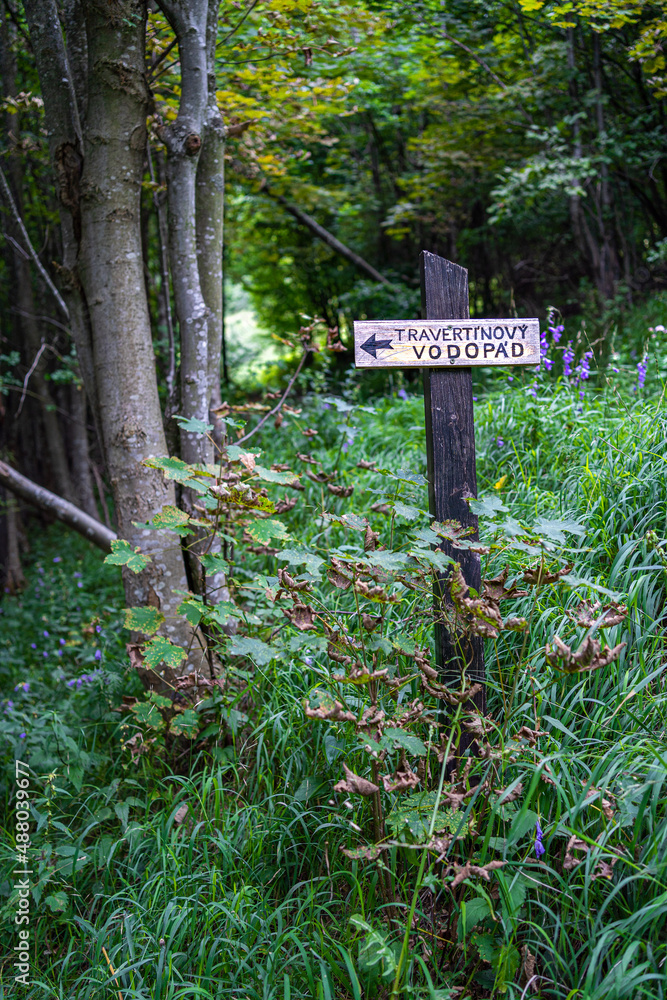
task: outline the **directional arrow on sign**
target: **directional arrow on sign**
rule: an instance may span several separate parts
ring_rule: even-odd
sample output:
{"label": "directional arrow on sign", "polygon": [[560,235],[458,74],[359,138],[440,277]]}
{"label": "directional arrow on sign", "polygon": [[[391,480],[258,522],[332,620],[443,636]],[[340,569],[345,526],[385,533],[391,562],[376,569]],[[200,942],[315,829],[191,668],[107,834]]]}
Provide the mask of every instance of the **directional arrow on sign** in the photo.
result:
{"label": "directional arrow on sign", "polygon": [[377,340],[374,332],[371,337],[363,344],[361,345],[361,349],[365,351],[375,359],[377,356],[376,351],[382,349],[388,349],[393,350],[391,340]]}

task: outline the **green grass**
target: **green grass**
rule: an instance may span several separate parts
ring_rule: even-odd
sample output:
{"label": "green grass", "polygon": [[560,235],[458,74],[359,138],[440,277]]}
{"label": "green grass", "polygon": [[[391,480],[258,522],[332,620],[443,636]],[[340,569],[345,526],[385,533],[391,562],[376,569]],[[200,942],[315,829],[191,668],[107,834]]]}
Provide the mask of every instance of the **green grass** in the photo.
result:
{"label": "green grass", "polygon": [[[30,752],[36,821],[32,840],[39,884],[32,906],[32,984],[22,995],[32,998],[218,998],[268,1000],[388,997],[391,979],[386,973],[400,945],[417,869],[414,853],[395,847],[384,856],[388,875],[373,862],[349,860],[339,849],[359,843],[349,820],[365,828],[370,817],[365,803],[348,812],[330,789],[341,776],[341,759],[324,737],[343,730],[305,720],[302,702],[322,679],[328,659],[316,642],[289,645],[291,631],[281,633],[283,654],[264,664],[235,660],[238,714],[223,736],[166,758],[150,752],[133,761],[123,742],[136,728],[131,714],[118,712],[122,696],[142,693],[126,666],[120,612],[124,602],[117,574],[83,543],[55,528],[36,540],[25,569],[30,583],[23,597],[3,600],[0,677],[14,708],[1,714],[4,860],[12,857],[12,760]],[[521,783],[523,792],[512,805],[488,808],[480,795],[467,801],[465,818],[476,816],[475,864],[503,858],[507,864],[490,882],[469,880],[455,893],[444,866],[433,865],[419,894],[402,997],[528,997],[533,955],[538,995],[563,1000],[634,1000],[667,996],[667,717],[663,612],[666,573],[662,546],[667,535],[667,424],[658,369],[651,371],[645,396],[633,393],[633,361],[616,383],[587,390],[584,401],[557,379],[541,381],[537,399],[525,392],[530,379],[494,376],[476,404],[479,493],[498,495],[516,518],[573,518],[585,529],[564,542],[579,588],[546,587],[511,608],[531,619],[530,640],[509,632],[487,645],[490,708],[499,748],[538,714],[545,734],[531,752],[503,758],[498,773],[504,787]],[[423,401],[418,395],[374,400],[374,411],[324,409],[316,398],[259,441],[265,465],[282,461],[302,470],[295,453],[307,451],[356,489],[352,500],[327,499],[328,508],[366,514],[387,480],[355,467],[359,458],[375,460],[379,468],[424,470]],[[609,643],[628,643],[618,660],[595,674],[563,678],[545,666],[544,645],[555,634],[583,639],[565,613],[598,586],[622,596],[630,608],[627,620],[606,633]],[[355,533],[318,524],[324,490],[304,477],[307,488],[284,520],[293,538],[323,555],[329,546],[355,544]],[[234,573],[249,608],[265,608],[262,586],[284,562],[246,550]],[[8,879],[1,884],[4,956],[13,946],[14,896]],[[0,975],[0,997],[18,996],[6,957]],[[538,863],[532,847],[537,816],[544,831],[545,857]],[[574,835],[584,844],[570,870],[564,864],[567,844]],[[508,963],[504,974],[485,959],[483,936],[494,941],[495,961]],[[382,542],[389,544],[390,520],[369,514]],[[396,610],[392,625],[410,631],[410,612]],[[100,668],[93,682],[67,688],[67,681]],[[356,768],[361,752],[348,748],[343,755]],[[393,888],[391,906],[382,892],[385,874]],[[495,523],[488,518],[481,533],[492,539]],[[467,841],[455,849],[459,864],[469,849]],[[310,426],[319,432],[310,440],[300,433]],[[474,764],[483,779],[489,763]],[[29,693],[12,691],[26,680]]]}

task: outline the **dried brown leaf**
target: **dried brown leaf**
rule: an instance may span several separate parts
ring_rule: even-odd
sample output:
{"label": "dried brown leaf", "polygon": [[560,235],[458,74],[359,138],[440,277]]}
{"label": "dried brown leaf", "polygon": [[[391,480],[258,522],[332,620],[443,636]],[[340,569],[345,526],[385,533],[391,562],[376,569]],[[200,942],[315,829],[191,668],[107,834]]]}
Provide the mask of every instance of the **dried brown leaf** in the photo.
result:
{"label": "dried brown leaf", "polygon": [[373,504],[370,509],[376,513],[387,515],[391,514],[391,508],[386,503],[378,502]]}
{"label": "dried brown leaf", "polygon": [[293,609],[289,610],[285,609],[283,612],[295,627],[302,631],[306,631],[315,628],[315,609],[311,606],[295,602]]}
{"label": "dried brown leaf", "polygon": [[601,651],[600,641],[590,636],[586,637],[578,649],[574,651],[557,636],[553,636],[553,645],[547,644],[545,651],[547,662],[562,672],[568,674],[588,672],[605,667],[616,660],[625,646],[625,642],[621,643],[614,647]]}
{"label": "dried brown leaf", "polygon": [[494,860],[483,866],[478,866],[468,861],[464,866],[452,865],[456,875],[450,884],[450,888],[454,888],[460,884],[466,879],[475,875],[483,878],[488,882],[490,879],[490,873],[503,867],[506,862],[499,860]]}
{"label": "dried brown leaf", "polygon": [[310,428],[302,430],[302,434],[308,438],[312,438],[318,434],[317,430]]}
{"label": "dried brown leaf", "polygon": [[522,575],[525,582],[531,585],[544,585],[557,582],[560,578],[568,574],[573,568],[572,563],[559,570],[555,571],[549,571],[543,567],[540,562],[524,571]]}
{"label": "dried brown leaf", "polygon": [[341,792],[348,794],[358,794],[367,797],[374,796],[379,790],[379,786],[368,780],[362,777],[357,775],[352,771],[343,762],[343,767],[345,774],[345,779],[338,782],[334,787],[334,791]]}
{"label": "dried brown leaf", "polygon": [[581,601],[577,608],[568,612],[570,618],[577,626],[589,629],[594,626],[598,628],[608,628],[619,624],[627,618],[628,610],[627,606],[613,601],[603,606],[597,601]]}
{"label": "dried brown leaf", "polygon": [[343,498],[347,498],[351,496],[354,490],[353,486],[344,487],[328,483],[327,486],[328,491],[334,495]]}
{"label": "dried brown leaf", "polygon": [[367,525],[364,537],[364,551],[374,551],[379,540],[379,533],[373,531],[369,525]]}
{"label": "dried brown leaf", "polygon": [[357,468],[368,470],[375,470],[377,464],[375,461],[369,462],[365,460],[360,460],[357,464]]}

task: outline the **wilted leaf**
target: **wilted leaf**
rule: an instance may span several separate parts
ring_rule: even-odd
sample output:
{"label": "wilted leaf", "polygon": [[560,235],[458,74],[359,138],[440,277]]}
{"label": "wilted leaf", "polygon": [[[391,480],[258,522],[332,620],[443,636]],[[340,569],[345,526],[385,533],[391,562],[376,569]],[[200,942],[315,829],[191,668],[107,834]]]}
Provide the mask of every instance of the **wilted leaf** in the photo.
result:
{"label": "wilted leaf", "polygon": [[349,858],[353,860],[367,860],[372,861],[377,859],[383,851],[389,849],[389,845],[378,845],[376,844],[349,849],[341,847],[342,852]]}
{"label": "wilted leaf", "polygon": [[346,487],[328,483],[327,486],[328,491],[334,495],[343,498],[347,498],[351,496],[354,490],[353,486]]}
{"label": "wilted leaf", "polygon": [[568,612],[569,617],[580,627],[587,628],[595,627],[600,628],[608,628],[619,624],[627,618],[628,610],[627,606],[613,601],[603,606],[597,601],[593,602],[585,600],[580,602],[576,609]]}
{"label": "wilted leaf", "polygon": [[618,658],[622,650],[627,644],[623,642],[614,647],[601,651],[600,640],[587,636],[575,652],[557,636],[553,637],[553,645],[547,644],[545,650],[547,662],[563,673],[569,674],[593,671],[607,666]]}
{"label": "wilted leaf", "polygon": [[494,860],[481,867],[468,861],[464,866],[453,865],[455,876],[450,884],[450,888],[454,888],[466,879],[475,876],[481,877],[487,881],[490,881],[490,873],[503,867],[507,862],[500,860]]}
{"label": "wilted leaf", "polygon": [[343,762],[343,767],[346,777],[334,786],[334,791],[349,794],[359,794],[366,797],[370,797],[379,791],[379,787],[372,782],[354,773]]}
{"label": "wilted leaf", "polygon": [[284,613],[293,625],[301,631],[309,630],[315,627],[315,609],[310,606],[299,603],[295,603],[292,610],[285,609]]}
{"label": "wilted leaf", "polygon": [[560,579],[568,574],[572,568],[571,564],[557,571],[548,571],[540,562],[524,571],[522,575],[525,582],[532,585],[544,585],[556,582]]}

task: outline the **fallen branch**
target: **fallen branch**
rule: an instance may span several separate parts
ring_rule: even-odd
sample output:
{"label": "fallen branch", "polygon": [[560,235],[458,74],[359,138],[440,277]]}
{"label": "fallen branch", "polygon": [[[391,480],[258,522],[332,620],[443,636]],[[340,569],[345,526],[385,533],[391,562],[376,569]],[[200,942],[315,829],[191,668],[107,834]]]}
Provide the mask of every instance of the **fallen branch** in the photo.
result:
{"label": "fallen branch", "polygon": [[100,522],[61,497],[38,485],[19,473],[4,462],[0,462],[0,484],[30,504],[53,515],[60,521],[79,533],[106,552],[111,552],[111,542],[117,538],[116,533],[106,527]]}
{"label": "fallen branch", "polygon": [[362,271],[369,275],[373,280],[391,288],[391,283],[370,264],[334,236],[305,212],[285,199],[282,195],[274,193],[265,185],[261,191],[280,204],[301,223],[308,228],[327,245]]}

